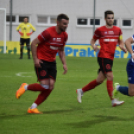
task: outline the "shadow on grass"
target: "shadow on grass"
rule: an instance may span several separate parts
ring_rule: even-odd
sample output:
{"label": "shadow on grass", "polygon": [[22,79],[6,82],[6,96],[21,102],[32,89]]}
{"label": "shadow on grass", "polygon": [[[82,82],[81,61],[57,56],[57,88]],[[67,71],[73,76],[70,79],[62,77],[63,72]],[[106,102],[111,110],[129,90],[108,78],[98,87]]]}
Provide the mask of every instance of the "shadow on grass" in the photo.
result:
{"label": "shadow on grass", "polygon": [[94,125],[99,124],[104,122],[115,121],[134,121],[134,117],[129,118],[129,120],[127,117],[127,119],[116,116],[109,116],[99,115],[95,115],[94,116],[96,119],[89,120],[91,119],[88,120],[79,122],[67,123],[67,125],[72,126],[74,128],[88,128]]}
{"label": "shadow on grass", "polygon": [[15,115],[14,113],[14,115],[10,115],[5,113],[0,114],[0,120],[8,119],[11,118],[15,118],[27,116],[36,115],[40,116],[41,115],[51,114],[55,114],[68,113],[69,114],[71,112],[75,111],[79,109],[80,111],[80,108],[75,108],[73,109],[66,109],[62,110],[64,109],[60,110],[56,110],[48,111],[43,111],[43,114],[30,114],[26,113],[22,114],[23,113]]}

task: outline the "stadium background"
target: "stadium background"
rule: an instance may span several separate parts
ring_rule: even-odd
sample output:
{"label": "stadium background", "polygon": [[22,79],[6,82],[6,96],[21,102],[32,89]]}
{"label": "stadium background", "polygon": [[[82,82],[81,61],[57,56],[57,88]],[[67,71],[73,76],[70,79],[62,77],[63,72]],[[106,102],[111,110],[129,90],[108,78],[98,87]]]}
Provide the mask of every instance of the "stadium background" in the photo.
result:
{"label": "stadium background", "polygon": [[[96,53],[93,54],[91,46],[89,44],[93,34],[93,26],[92,22],[94,11],[94,1],[92,0],[37,0],[27,0],[13,0],[12,7],[13,22],[12,23],[12,39],[10,42],[10,25],[9,21],[10,11],[10,0],[0,0],[0,8],[6,8],[7,19],[6,26],[7,53],[15,54],[19,54],[19,40],[20,36],[19,35],[17,31],[16,33],[16,28],[19,24],[24,16],[28,16],[30,24],[31,22],[36,28],[36,32],[31,36],[31,40],[35,38],[38,34],[48,27],[55,25],[55,21],[57,14],[62,13],[64,13],[68,15],[70,19],[69,25],[67,31],[67,32],[69,36],[66,48],[65,47],[66,56],[91,57],[97,56],[96,55]],[[95,28],[99,27],[100,26],[105,25],[104,16],[104,11],[109,10],[109,9],[114,11],[115,15],[116,23],[115,25],[119,26],[122,30],[123,32],[123,36],[124,40],[131,36],[133,34],[134,28],[133,24],[134,16],[134,12],[133,8],[134,2],[133,0],[129,0],[129,2],[126,0],[96,0],[95,9],[95,16],[97,20]],[[116,58],[126,58],[131,56],[128,54],[123,54],[118,47],[117,47],[115,55]],[[4,52],[3,51],[3,47],[1,45],[0,49],[0,53]],[[128,25],[123,23],[124,20],[128,21]],[[1,30],[0,36],[0,40],[2,40],[2,32]],[[23,52],[26,53],[26,50]]]}

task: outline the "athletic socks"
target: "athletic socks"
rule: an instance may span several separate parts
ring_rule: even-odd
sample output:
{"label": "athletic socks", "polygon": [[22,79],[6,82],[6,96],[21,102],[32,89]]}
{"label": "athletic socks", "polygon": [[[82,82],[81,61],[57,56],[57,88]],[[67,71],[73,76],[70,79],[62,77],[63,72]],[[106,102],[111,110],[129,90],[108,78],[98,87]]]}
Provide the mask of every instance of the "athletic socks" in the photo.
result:
{"label": "athletic socks", "polygon": [[82,91],[85,92],[89,90],[93,89],[101,83],[97,83],[96,79],[92,81],[82,88]]}
{"label": "athletic socks", "polygon": [[117,89],[119,92],[125,95],[129,96],[128,91],[128,87],[124,86],[119,86]]}
{"label": "athletic socks", "polygon": [[111,100],[113,99],[113,81],[107,80],[107,88],[108,94]]}
{"label": "athletic socks", "polygon": [[34,102],[30,108],[31,109],[33,109],[37,107],[37,104],[35,103]]}
{"label": "athletic socks", "polygon": [[49,90],[45,88],[44,87],[37,83],[33,83],[35,84],[30,84],[27,86],[27,90],[36,91],[40,91]]}
{"label": "athletic socks", "polygon": [[49,95],[50,94],[52,90],[48,89],[44,91],[43,91],[39,94],[37,99],[36,99],[34,103],[37,103],[35,104],[39,105],[46,100]]}

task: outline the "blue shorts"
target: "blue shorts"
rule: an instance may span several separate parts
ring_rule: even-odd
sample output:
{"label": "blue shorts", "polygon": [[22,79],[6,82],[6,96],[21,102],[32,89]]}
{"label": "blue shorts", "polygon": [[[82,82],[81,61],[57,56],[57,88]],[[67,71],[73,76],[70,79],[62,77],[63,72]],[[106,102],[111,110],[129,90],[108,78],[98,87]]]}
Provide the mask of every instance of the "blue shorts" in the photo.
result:
{"label": "blue shorts", "polygon": [[133,84],[134,84],[134,61],[133,63],[131,59],[130,59],[127,64],[126,71],[127,71],[128,79],[128,83]]}

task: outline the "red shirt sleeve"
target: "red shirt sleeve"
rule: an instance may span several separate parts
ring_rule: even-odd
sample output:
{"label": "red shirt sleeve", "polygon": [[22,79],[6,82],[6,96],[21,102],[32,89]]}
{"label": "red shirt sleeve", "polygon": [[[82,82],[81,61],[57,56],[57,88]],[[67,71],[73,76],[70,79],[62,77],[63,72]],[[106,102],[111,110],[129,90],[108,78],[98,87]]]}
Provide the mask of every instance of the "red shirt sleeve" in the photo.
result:
{"label": "red shirt sleeve", "polygon": [[44,30],[40,35],[39,33],[38,38],[40,42],[41,43],[45,41],[49,40],[50,36],[49,32],[46,30]]}
{"label": "red shirt sleeve", "polygon": [[96,29],[93,36],[94,39],[99,39],[100,37],[100,33],[99,29]]}

